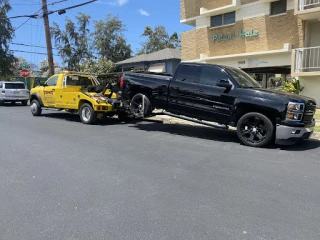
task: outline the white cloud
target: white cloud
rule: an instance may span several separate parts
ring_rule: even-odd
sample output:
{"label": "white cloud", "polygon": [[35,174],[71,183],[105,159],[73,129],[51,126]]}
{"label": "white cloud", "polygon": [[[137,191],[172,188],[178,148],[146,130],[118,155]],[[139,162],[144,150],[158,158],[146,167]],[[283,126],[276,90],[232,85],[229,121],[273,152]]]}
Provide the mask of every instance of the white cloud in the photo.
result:
{"label": "white cloud", "polygon": [[139,12],[142,16],[150,16],[150,14],[146,11],[142,9],[140,9]]}
{"label": "white cloud", "polygon": [[117,0],[105,2],[105,1],[100,0],[95,3],[101,4],[115,6],[122,6],[129,2],[129,0]]}

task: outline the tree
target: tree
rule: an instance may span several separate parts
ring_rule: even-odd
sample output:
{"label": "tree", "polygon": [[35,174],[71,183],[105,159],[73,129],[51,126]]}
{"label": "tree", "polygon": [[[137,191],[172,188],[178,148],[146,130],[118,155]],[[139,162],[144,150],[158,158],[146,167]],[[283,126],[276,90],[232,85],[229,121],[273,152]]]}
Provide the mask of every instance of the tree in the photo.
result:
{"label": "tree", "polygon": [[113,72],[115,69],[115,65],[112,61],[101,58],[102,59],[98,59],[98,61],[89,61],[89,60],[82,63],[81,67],[80,65],[81,71],[90,73],[99,74],[103,74]]}
{"label": "tree", "polygon": [[93,56],[90,46],[91,46],[90,31],[88,28],[90,21],[90,16],[83,13],[79,13],[76,17],[77,21],[77,25],[68,18],[66,20],[65,30],[63,32],[57,23],[53,23],[53,27],[51,29],[52,36],[55,41],[55,45],[58,49],[61,56],[64,64],[66,64],[69,70],[74,70],[76,71],[80,69],[80,65],[82,62],[92,58]]}
{"label": "tree", "polygon": [[13,73],[13,64],[14,64],[16,60],[12,53],[9,49],[9,42],[13,39],[14,35],[14,30],[11,24],[10,19],[8,19],[7,14],[11,9],[11,7],[8,0],[0,0],[0,54],[0,75],[5,78],[12,75]]}
{"label": "tree", "polygon": [[177,33],[173,33],[170,37],[164,26],[160,25],[161,26],[156,26],[154,30],[149,26],[146,26],[144,31],[142,35],[143,36],[147,37],[147,41],[141,44],[142,45],[142,49],[138,50],[138,54],[147,54],[161,50],[167,48],[180,48],[181,46],[181,42]]}
{"label": "tree", "polygon": [[13,75],[17,77],[20,75],[20,71],[24,68],[29,69],[29,71],[34,73],[36,76],[39,71],[39,67],[35,64],[31,62],[27,62],[23,57],[15,57],[16,61],[13,65]]}
{"label": "tree", "polygon": [[127,44],[123,34],[125,30],[125,26],[119,18],[118,16],[113,16],[108,14],[105,20],[95,21],[95,30],[93,34],[94,39],[93,44],[98,53],[99,57],[103,59],[107,59],[113,62],[118,62],[126,59],[131,57],[131,48],[130,44]]}

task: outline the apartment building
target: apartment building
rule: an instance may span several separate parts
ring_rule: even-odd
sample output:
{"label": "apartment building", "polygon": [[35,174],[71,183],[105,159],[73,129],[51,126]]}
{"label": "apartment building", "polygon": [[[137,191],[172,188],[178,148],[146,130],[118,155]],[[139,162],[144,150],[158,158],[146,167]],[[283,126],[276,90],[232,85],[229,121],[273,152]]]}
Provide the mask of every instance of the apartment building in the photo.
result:
{"label": "apartment building", "polygon": [[276,74],[284,79],[294,77],[300,79],[304,88],[302,94],[315,98],[320,105],[320,0],[180,0],[181,10],[181,23],[195,26],[194,30],[182,33],[182,49],[181,53],[182,61],[192,61],[228,65],[242,68],[249,73],[254,74],[264,87],[268,87],[268,77]]}

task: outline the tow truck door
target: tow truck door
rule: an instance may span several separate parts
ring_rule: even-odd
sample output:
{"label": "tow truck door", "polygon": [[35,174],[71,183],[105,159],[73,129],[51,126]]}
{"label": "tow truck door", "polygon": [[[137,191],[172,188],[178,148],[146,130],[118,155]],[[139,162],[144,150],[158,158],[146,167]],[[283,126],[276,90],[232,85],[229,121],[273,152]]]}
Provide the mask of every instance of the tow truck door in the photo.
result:
{"label": "tow truck door", "polygon": [[59,78],[59,75],[55,75],[48,79],[48,80],[43,88],[43,104],[48,107],[55,107],[56,103],[56,94],[57,86]]}

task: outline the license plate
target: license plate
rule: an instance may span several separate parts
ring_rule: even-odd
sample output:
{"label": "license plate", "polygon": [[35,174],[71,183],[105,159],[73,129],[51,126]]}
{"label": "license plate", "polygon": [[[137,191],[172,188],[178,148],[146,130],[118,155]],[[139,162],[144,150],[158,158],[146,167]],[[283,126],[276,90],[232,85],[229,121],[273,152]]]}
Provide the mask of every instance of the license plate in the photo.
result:
{"label": "license plate", "polygon": [[15,91],[14,94],[19,94],[19,92],[17,91]]}

